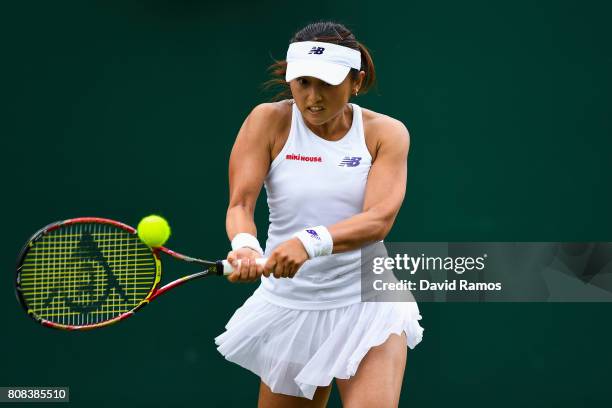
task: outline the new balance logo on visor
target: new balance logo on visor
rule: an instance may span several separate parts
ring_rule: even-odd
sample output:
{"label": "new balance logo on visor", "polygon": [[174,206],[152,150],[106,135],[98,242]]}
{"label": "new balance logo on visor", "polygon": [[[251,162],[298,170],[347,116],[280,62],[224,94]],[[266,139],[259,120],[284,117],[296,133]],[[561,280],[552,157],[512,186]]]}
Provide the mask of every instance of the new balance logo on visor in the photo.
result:
{"label": "new balance logo on visor", "polygon": [[321,239],[315,230],[311,229],[306,229],[306,232],[313,238],[318,240],[322,240]]}
{"label": "new balance logo on visor", "polygon": [[359,165],[362,158],[363,157],[351,157],[347,156],[342,159],[342,160],[339,165],[341,167],[355,167]]}
{"label": "new balance logo on visor", "polygon": [[312,47],[308,54],[316,54],[318,55],[323,54],[323,53],[325,49],[324,47],[318,47],[314,46],[316,47]]}

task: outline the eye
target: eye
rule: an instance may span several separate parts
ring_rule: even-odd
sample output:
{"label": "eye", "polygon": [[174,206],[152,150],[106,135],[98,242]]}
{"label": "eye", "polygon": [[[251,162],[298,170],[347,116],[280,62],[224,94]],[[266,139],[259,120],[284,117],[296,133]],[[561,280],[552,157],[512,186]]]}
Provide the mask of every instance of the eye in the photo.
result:
{"label": "eye", "polygon": [[308,80],[307,79],[303,77],[301,77],[297,78],[297,80],[298,84],[302,85],[306,85],[308,84]]}

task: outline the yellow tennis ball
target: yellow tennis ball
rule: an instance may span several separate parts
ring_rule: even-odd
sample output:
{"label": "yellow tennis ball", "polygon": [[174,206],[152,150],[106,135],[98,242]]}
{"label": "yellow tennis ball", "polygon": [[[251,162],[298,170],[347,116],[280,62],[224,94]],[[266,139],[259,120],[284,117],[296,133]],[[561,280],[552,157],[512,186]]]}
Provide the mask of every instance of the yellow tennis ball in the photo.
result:
{"label": "yellow tennis ball", "polygon": [[138,235],[145,244],[151,247],[161,247],[168,239],[170,237],[171,231],[169,224],[165,219],[157,215],[151,215],[142,219],[139,223],[137,229]]}

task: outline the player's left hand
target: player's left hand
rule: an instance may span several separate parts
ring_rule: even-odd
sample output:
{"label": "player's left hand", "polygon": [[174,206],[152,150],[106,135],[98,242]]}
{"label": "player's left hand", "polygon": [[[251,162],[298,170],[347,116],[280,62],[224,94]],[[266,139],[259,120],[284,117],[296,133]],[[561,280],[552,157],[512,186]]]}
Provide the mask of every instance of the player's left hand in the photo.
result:
{"label": "player's left hand", "polygon": [[284,277],[289,278],[293,278],[303,263],[309,259],[306,251],[301,241],[296,238],[292,238],[277,246],[271,254],[264,268],[263,275],[267,277],[272,276],[276,278],[280,278]]}

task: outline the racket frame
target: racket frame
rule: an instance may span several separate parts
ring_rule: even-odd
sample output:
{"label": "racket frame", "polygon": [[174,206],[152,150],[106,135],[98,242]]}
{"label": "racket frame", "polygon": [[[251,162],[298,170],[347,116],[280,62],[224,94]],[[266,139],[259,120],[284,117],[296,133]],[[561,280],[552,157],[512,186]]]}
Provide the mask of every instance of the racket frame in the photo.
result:
{"label": "racket frame", "polygon": [[[23,247],[18,256],[15,280],[15,290],[17,299],[24,310],[33,320],[45,327],[71,331],[84,331],[108,326],[133,316],[136,312],[156,298],[170,290],[189,281],[211,275],[223,275],[224,266],[222,261],[213,262],[187,256],[162,246],[154,248],[150,247],[155,263],[155,276],[153,285],[149,292],[134,308],[115,317],[101,322],[82,325],[61,324],[47,320],[37,315],[27,304],[21,286],[21,270],[27,254],[37,241],[49,233],[60,228],[74,224],[85,223],[109,224],[137,236],[137,230],[130,226],[114,220],[97,217],[79,217],[52,223],[42,228],[34,234]],[[161,280],[162,269],[160,253],[164,253],[179,260],[204,266],[205,270],[174,280],[159,288],[159,284]]]}

